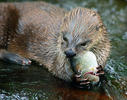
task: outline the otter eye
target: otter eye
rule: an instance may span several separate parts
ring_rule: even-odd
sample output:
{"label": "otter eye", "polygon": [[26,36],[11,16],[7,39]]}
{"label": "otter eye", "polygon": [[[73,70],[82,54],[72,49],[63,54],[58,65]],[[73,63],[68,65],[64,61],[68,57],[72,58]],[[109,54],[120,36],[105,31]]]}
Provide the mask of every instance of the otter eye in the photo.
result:
{"label": "otter eye", "polygon": [[87,42],[85,42],[83,43],[79,44],[82,46],[86,46]]}
{"label": "otter eye", "polygon": [[63,40],[66,41],[68,41],[66,37],[64,36],[63,35]]}
{"label": "otter eye", "polygon": [[66,38],[67,32],[65,30],[63,33],[62,31],[63,39],[64,41],[68,41],[67,36]]}
{"label": "otter eye", "polygon": [[64,40],[61,42],[62,47],[64,47],[64,49],[67,45],[67,44],[66,40],[62,39]]}
{"label": "otter eye", "polygon": [[92,41],[88,40],[80,44],[81,46],[85,46],[90,42]]}

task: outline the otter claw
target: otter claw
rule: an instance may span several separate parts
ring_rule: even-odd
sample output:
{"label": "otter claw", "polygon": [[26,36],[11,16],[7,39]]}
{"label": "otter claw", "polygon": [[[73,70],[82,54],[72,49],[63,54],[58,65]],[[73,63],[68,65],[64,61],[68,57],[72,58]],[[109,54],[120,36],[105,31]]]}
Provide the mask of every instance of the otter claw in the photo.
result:
{"label": "otter claw", "polygon": [[88,79],[82,79],[82,81],[88,81]]}
{"label": "otter claw", "polygon": [[75,75],[75,78],[77,82],[81,85],[88,85],[90,82],[89,83],[88,78],[81,78],[81,74],[79,75]]}
{"label": "otter claw", "polygon": [[76,78],[76,81],[81,82],[88,81],[88,79]]}
{"label": "otter claw", "polygon": [[104,74],[104,71],[103,71],[98,74]]}
{"label": "otter claw", "polygon": [[104,71],[101,65],[97,67],[97,71],[98,70],[96,75],[99,76],[104,74]]}
{"label": "otter claw", "polygon": [[98,71],[103,71],[103,68],[100,64],[97,68]]}
{"label": "otter claw", "polygon": [[96,74],[96,76],[104,75],[104,72]]}
{"label": "otter claw", "polygon": [[75,76],[76,78],[80,78],[81,76],[81,74],[78,75],[77,73]]}
{"label": "otter claw", "polygon": [[89,82],[81,82],[80,85],[85,85],[91,83]]}
{"label": "otter claw", "polygon": [[103,69],[101,65],[100,64],[97,68],[98,70]]}
{"label": "otter claw", "polygon": [[105,72],[103,70],[98,70],[97,73]]}
{"label": "otter claw", "polygon": [[80,79],[80,82],[88,82],[88,79]]}
{"label": "otter claw", "polygon": [[28,59],[24,59],[22,62],[22,65],[30,65],[31,63],[32,62]]}

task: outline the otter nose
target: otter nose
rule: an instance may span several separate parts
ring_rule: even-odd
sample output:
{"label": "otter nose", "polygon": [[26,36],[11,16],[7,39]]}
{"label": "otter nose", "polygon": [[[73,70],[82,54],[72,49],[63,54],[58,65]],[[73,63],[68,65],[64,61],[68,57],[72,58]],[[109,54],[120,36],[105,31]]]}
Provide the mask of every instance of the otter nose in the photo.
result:
{"label": "otter nose", "polygon": [[76,56],[76,53],[71,49],[67,50],[66,49],[65,53],[68,58],[72,58],[72,57]]}

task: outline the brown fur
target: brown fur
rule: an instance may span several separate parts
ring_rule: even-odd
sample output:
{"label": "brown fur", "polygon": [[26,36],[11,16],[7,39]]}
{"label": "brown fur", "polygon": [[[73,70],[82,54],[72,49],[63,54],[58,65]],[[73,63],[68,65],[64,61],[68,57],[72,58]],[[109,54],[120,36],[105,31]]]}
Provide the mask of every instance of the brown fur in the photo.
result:
{"label": "brown fur", "polygon": [[[60,8],[53,6],[53,5],[42,2],[36,2],[30,3],[27,2],[23,3],[1,3],[0,6],[0,44],[1,52],[2,52],[6,49],[7,51],[16,53],[24,57],[35,60],[36,61],[43,65],[52,73],[56,76],[60,78],[65,80],[70,81],[73,74],[73,73],[70,67],[70,64],[64,53],[65,47],[63,49],[62,45],[64,32],[67,32],[72,35],[73,39],[73,42],[76,42],[76,39],[80,39],[80,38],[84,39],[88,38],[92,40],[92,43],[88,46],[86,50],[91,50],[96,54],[97,58],[99,64],[104,65],[109,54],[110,48],[110,44],[108,39],[107,36],[105,27],[104,27],[99,15],[95,12],[91,10],[84,8],[76,8],[71,11],[68,12]],[[83,51],[82,49],[78,49],[78,46],[75,51],[79,54]]]}

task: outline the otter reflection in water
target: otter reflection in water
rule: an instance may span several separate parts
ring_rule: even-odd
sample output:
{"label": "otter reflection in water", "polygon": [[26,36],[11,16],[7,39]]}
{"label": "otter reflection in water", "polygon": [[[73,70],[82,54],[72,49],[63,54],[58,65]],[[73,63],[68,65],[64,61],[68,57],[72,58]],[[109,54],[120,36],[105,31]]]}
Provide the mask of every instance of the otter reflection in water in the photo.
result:
{"label": "otter reflection in water", "polygon": [[98,65],[100,65],[103,67],[98,67],[98,75],[102,73],[106,60],[109,55],[110,47],[110,43],[107,34],[106,30],[99,15],[94,11],[89,9],[83,8],[75,8],[71,11],[67,11],[61,8],[42,2],[34,2],[30,3],[27,2],[23,3],[0,3],[0,59],[23,65],[27,65],[31,64],[31,60],[37,61],[40,64],[44,66],[55,76],[67,81],[71,81],[76,77],[76,81],[81,82],[83,81],[84,84],[89,84],[89,80],[79,76],[77,78],[77,73],[73,71],[70,62],[73,57],[75,57],[85,51],[89,51],[93,52],[96,56]]}

